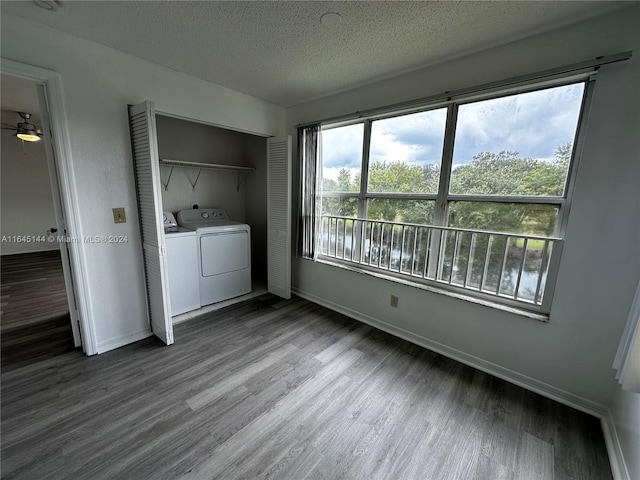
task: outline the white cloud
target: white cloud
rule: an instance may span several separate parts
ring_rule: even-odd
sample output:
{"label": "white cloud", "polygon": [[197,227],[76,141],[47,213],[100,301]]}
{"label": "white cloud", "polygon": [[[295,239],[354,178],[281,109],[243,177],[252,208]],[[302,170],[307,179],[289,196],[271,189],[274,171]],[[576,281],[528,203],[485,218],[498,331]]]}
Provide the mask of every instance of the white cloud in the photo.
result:
{"label": "white cloud", "polygon": [[372,128],[371,157],[372,161],[403,162],[420,164],[431,163],[440,163],[446,116],[446,108],[374,121]]}
{"label": "white cloud", "polygon": [[541,159],[552,158],[558,146],[573,141],[583,93],[583,84],[571,85],[461,105],[459,109],[454,156],[454,163],[461,164],[468,163],[474,155],[482,151],[498,152],[504,150],[518,151],[523,156]]}
{"label": "white cloud", "polygon": [[328,168],[338,168],[343,167],[360,168],[361,164],[362,152],[363,134],[364,128],[362,123],[350,126],[325,130],[321,132],[323,165]]}

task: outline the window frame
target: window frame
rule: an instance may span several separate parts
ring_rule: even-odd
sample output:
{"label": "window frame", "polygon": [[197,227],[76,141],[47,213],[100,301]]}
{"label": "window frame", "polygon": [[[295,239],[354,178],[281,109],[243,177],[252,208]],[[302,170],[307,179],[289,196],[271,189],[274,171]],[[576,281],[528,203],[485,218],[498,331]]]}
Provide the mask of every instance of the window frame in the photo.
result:
{"label": "window frame", "polygon": [[[589,109],[595,83],[595,74],[591,73],[516,87],[471,95],[464,98],[449,99],[406,109],[333,123],[321,123],[321,131],[362,123],[364,130],[360,173],[360,190],[356,192],[323,192],[320,188],[317,193],[320,206],[323,198],[357,198],[358,205],[356,219],[367,219],[368,200],[375,199],[421,200],[435,202],[432,226],[449,228],[449,207],[451,202],[458,201],[555,205],[558,209],[553,237],[563,240],[566,232],[577,170],[583,146]],[[459,106],[468,104],[580,83],[584,85],[570,160],[562,196],[527,196],[456,194],[449,193]],[[368,191],[372,123],[377,120],[398,117],[414,113],[447,108],[438,190],[436,194],[416,193],[377,193]],[[395,277],[406,282],[438,291],[442,289],[456,291],[467,297],[479,299],[481,303],[489,302],[519,309],[529,313],[542,314],[548,320],[554,288],[545,293],[544,304],[540,306],[490,295],[450,286],[441,285],[426,279],[406,279],[401,275],[385,272],[383,276]],[[354,264],[320,253],[317,260],[346,265],[350,268],[379,276],[377,269]],[[558,265],[550,266],[547,281],[555,285]],[[318,176],[318,183],[322,184],[322,177]]]}

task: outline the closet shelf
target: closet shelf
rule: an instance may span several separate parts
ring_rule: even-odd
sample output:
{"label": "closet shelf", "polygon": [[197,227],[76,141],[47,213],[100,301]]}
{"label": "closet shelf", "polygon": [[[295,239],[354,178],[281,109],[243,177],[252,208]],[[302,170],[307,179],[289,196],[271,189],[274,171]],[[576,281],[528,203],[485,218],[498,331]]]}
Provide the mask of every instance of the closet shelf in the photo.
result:
{"label": "closet shelf", "polygon": [[214,164],[167,159],[160,159],[159,162],[161,166],[167,166],[171,168],[166,184],[162,183],[167,191],[174,167],[198,169],[198,173],[194,181],[190,182],[194,192],[202,170],[206,170],[229,171],[238,173],[237,186],[236,190],[239,191],[240,185],[241,183],[240,174],[253,172],[256,168],[250,167],[238,166],[230,165]]}
{"label": "closet shelf", "polygon": [[160,164],[168,166],[175,166],[187,168],[203,169],[220,170],[240,172],[246,173],[255,171],[255,168],[251,167],[238,166],[217,164],[211,164],[207,163],[183,161],[179,160],[164,159],[160,159]]}

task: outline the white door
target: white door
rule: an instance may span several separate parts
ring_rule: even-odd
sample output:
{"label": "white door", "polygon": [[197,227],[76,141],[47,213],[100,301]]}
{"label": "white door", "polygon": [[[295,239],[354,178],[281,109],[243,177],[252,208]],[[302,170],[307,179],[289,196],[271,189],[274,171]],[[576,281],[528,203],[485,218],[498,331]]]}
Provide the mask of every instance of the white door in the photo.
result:
{"label": "white door", "polygon": [[249,268],[250,248],[250,243],[249,234],[245,229],[233,232],[227,232],[203,234],[200,239],[201,276],[206,277],[242,270]]}
{"label": "white door", "polygon": [[160,175],[155,113],[152,101],[129,107],[130,125],[133,155],[143,249],[148,309],[152,331],[167,345],[174,343],[170,303],[166,249],[164,238]]}
{"label": "white door", "polygon": [[[54,212],[56,219],[56,226],[59,235],[67,235],[66,225],[59,186],[59,179],[53,150],[49,114],[49,109],[45,94],[44,85],[38,84],[37,89],[43,134],[43,141],[49,173]],[[63,272],[73,335],[73,338],[75,347],[83,346],[79,322],[79,315],[76,301],[74,281],[73,282],[71,263],[67,242],[59,242]]]}
{"label": "white door", "polygon": [[286,299],[290,298],[291,294],[291,147],[292,143],[291,136],[267,138],[267,245],[268,291]]}

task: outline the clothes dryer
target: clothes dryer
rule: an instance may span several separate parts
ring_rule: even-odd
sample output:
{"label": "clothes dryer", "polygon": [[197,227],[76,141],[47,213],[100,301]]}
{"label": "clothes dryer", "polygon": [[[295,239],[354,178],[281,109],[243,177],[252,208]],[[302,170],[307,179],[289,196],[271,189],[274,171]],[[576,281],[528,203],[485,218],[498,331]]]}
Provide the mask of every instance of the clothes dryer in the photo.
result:
{"label": "clothes dryer", "polygon": [[201,307],[251,292],[251,256],[250,225],[229,220],[225,210],[218,208],[207,208],[205,209],[191,209],[178,212],[177,223],[182,227],[196,232],[198,252],[200,299]]}

